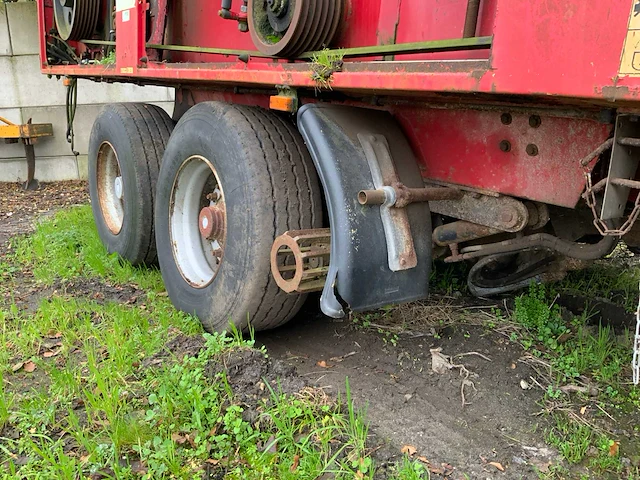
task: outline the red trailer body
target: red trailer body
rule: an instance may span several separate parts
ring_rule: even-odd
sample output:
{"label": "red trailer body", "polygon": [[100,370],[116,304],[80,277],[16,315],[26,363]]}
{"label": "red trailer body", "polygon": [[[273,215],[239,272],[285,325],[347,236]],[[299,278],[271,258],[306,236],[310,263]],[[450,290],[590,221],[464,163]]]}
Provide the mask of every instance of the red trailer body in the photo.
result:
{"label": "red trailer body", "polygon": [[[521,202],[546,206],[540,216],[549,219],[548,209],[584,207],[583,193],[598,194],[605,188],[605,210],[595,212],[600,233],[611,234],[604,222],[622,216],[626,207],[620,197],[626,198],[635,184],[636,154],[625,151],[621,167],[611,159],[600,160],[603,152],[610,152],[614,136],[619,150],[636,148],[623,142],[633,140],[640,98],[640,0],[589,2],[573,0],[346,0],[316,4],[340,13],[339,27],[329,46],[341,60],[323,86],[314,75],[313,52],[303,52],[287,59],[267,55],[254,47],[251,12],[261,6],[263,0],[249,1],[249,33],[240,31],[247,13],[219,15],[219,6],[212,1],[178,0],[115,0],[115,41],[95,31],[90,37],[67,42],[85,60],[72,65],[52,59],[47,44],[53,42],[54,4],[49,0],[38,0],[42,72],[50,75],[87,78],[102,81],[175,86],[176,90],[176,121],[194,104],[212,100],[235,104],[281,108],[277,98],[295,99],[295,105],[331,104],[388,112],[399,125],[415,157],[424,183],[463,190],[485,198],[514,198]],[[446,217],[494,228],[492,221],[477,221],[483,215],[440,207],[436,202],[431,206]],[[456,242],[443,242],[451,247],[450,261],[466,258]],[[115,63],[104,64],[94,61],[114,47]],[[490,233],[516,231],[506,226],[512,213],[504,213],[505,224]],[[108,22],[110,2],[100,18]],[[628,183],[622,186],[607,169]],[[475,232],[473,239],[486,237]]]}

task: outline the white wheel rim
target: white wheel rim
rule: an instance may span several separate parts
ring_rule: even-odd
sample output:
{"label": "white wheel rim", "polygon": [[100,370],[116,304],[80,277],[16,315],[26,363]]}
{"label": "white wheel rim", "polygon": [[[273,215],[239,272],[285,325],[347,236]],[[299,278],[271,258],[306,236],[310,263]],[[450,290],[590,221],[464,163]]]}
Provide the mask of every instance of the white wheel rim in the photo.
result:
{"label": "white wheel rim", "polygon": [[106,225],[112,234],[117,235],[121,232],[124,221],[124,204],[125,198],[123,181],[119,161],[114,148],[109,142],[103,142],[98,150],[97,161],[97,185],[98,201],[102,215]]}
{"label": "white wheel rim", "polygon": [[169,219],[170,236],[175,263],[183,278],[191,285],[197,288],[203,288],[209,285],[217,274],[222,262],[226,232],[221,239],[210,240],[203,237],[200,231],[200,211],[206,206],[217,206],[222,208],[226,222],[226,212],[222,187],[216,171],[212,164],[205,158],[201,156],[192,156],[183,163],[177,174],[172,188],[170,204]]}

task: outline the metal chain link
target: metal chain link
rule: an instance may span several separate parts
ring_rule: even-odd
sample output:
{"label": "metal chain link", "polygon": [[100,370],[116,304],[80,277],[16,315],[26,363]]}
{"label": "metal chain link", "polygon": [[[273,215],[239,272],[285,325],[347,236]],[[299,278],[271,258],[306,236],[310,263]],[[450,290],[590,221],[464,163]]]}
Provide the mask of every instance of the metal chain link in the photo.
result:
{"label": "metal chain link", "polygon": [[638,305],[636,312],[636,327],[634,340],[633,359],[632,363],[633,375],[633,381],[634,385],[640,385],[640,297]]}
{"label": "metal chain link", "polygon": [[591,172],[589,165],[593,159],[598,158],[606,149],[611,147],[614,139],[610,139],[605,142],[593,152],[581,160],[580,164],[583,168],[586,181],[586,186],[585,191],[582,196],[592,211],[594,218],[594,225],[598,231],[603,236],[622,236],[629,232],[640,215],[640,194],[637,195],[634,207],[626,222],[623,225],[616,229],[609,228],[605,221],[603,221],[597,211],[597,203],[595,194],[601,190],[606,186],[607,179],[603,179],[593,186]]}

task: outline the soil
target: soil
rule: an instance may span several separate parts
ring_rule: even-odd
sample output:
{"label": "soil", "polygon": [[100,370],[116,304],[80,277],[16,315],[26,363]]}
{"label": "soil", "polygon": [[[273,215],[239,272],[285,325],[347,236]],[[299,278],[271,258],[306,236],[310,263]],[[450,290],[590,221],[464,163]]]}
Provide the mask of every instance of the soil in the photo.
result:
{"label": "soil", "polygon": [[[496,478],[515,479],[535,477],[533,466],[543,469],[558,461],[557,453],[545,447],[542,433],[546,424],[544,417],[533,416],[542,409],[536,403],[541,393],[521,388],[521,380],[527,381],[534,372],[519,360],[523,353],[521,348],[500,334],[477,326],[457,325],[436,333],[437,339],[430,333],[415,338],[395,337],[355,328],[347,321],[336,321],[317,314],[310,308],[290,324],[278,330],[259,335],[258,340],[264,344],[272,357],[287,360],[311,383],[334,395],[344,394],[347,377],[355,404],[365,409],[373,432],[380,438],[389,442],[398,454],[404,446],[416,448],[416,454],[429,460],[433,473],[449,473],[448,478]],[[453,363],[463,365],[469,372],[464,391],[466,405],[462,406],[462,377],[457,367],[442,374],[435,373],[431,367],[431,349],[442,348],[442,353],[453,357]],[[502,473],[491,462],[497,463],[506,470]]]}
{"label": "soil", "polygon": [[[357,326],[349,319],[338,321],[323,316],[317,312],[317,299],[311,298],[304,310],[289,324],[276,330],[257,334],[257,343],[267,346],[268,357],[251,350],[240,350],[209,366],[211,377],[223,368],[237,397],[251,406],[264,394],[262,379],[290,394],[309,386],[344,399],[347,382],[356,405],[365,410],[370,423],[371,442],[380,465],[399,459],[404,448],[430,464],[432,478],[507,479],[536,478],[535,469],[546,470],[550,464],[561,462],[558,453],[544,444],[544,431],[548,424],[538,402],[542,395],[539,389],[529,388],[536,373],[522,360],[524,353],[521,346],[509,341],[508,333],[460,320],[450,304],[437,304],[431,314],[445,315],[446,321],[435,322],[437,329],[406,318],[400,320],[404,326],[385,324],[378,332],[375,325]],[[6,253],[9,238],[30,232],[39,218],[65,206],[88,202],[85,182],[55,184],[43,184],[37,192],[25,192],[17,185],[0,184],[0,260]],[[23,303],[23,308],[35,308],[41,299],[57,290],[69,295],[129,303],[144,297],[144,293],[132,287],[116,287],[94,279],[57,284],[49,291],[41,291],[25,282],[24,290],[13,292],[14,300]],[[160,365],[167,360],[196,354],[203,346],[203,338],[178,335],[168,342],[163,352],[145,361],[150,366]],[[454,367],[437,374],[432,368],[432,355],[445,354]],[[469,300],[459,298],[453,303],[469,306]],[[429,316],[431,311],[422,309],[421,315]]]}
{"label": "soil", "polygon": [[41,183],[39,190],[25,191],[20,183],[0,183],[0,258],[6,254],[7,243],[8,239],[14,236],[28,233],[33,230],[37,219],[51,214],[60,208],[80,204],[88,204],[88,191],[86,182],[78,181],[70,182],[48,183]]}

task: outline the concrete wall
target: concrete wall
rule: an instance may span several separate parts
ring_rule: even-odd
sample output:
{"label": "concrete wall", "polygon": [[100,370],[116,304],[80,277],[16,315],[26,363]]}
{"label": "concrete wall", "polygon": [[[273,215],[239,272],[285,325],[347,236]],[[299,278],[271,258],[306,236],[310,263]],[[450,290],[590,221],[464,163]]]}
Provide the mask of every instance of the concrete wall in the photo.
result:
{"label": "concrete wall", "polygon": [[[65,108],[66,90],[61,81],[48,78],[40,73],[36,7],[35,2],[4,3],[0,2],[0,115],[16,124],[25,123],[31,118],[34,123],[53,123],[54,137],[40,139],[36,144],[36,177],[42,182],[86,178],[88,141],[93,122],[103,104],[119,102],[145,102],[157,104],[164,108],[171,114],[173,107],[173,90],[159,87],[141,87],[125,84],[103,84],[82,80],[78,81],[78,106],[74,124],[76,149],[80,154],[79,158],[74,157],[66,140],[66,119]],[[5,144],[0,139],[0,181],[11,182],[26,180],[26,163],[23,144]]]}

